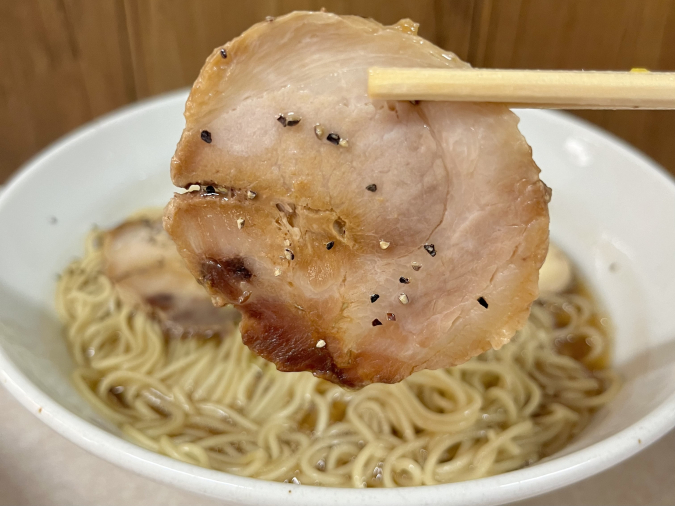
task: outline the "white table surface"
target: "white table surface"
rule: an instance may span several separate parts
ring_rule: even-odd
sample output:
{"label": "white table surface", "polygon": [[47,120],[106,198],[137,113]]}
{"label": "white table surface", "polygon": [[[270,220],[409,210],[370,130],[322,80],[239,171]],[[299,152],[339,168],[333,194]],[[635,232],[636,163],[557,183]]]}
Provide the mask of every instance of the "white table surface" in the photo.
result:
{"label": "white table surface", "polygon": [[[216,506],[219,502],[156,483],[110,464],[88,453],[54,432],[21,406],[8,392],[0,387],[0,506],[82,505],[101,506],[105,505],[128,506],[162,505],[167,506]],[[662,439],[631,459],[601,474],[569,487],[519,503],[525,505],[675,505],[675,430]]]}

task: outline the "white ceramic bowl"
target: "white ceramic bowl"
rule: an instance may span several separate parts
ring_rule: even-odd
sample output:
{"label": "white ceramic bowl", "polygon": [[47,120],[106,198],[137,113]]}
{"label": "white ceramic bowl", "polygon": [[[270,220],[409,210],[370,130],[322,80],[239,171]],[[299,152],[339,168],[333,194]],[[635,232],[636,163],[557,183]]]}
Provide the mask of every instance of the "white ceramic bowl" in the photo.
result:
{"label": "white ceramic bowl", "polygon": [[96,455],[137,473],[198,493],[222,499],[226,504],[335,506],[366,504],[387,506],[432,505],[483,505],[507,502],[549,491],[589,476],[623,460],[655,440],[675,425],[675,184],[654,163],[616,139],[579,120],[559,113],[521,110],[521,129],[532,146],[546,183],[554,189],[551,210],[551,237],[574,259],[600,295],[617,328],[614,362],[626,381],[618,397],[595,417],[591,425],[562,452],[534,466],[494,477],[456,484],[389,490],[334,489],[274,483],[238,477],[185,464],[135,446],[121,438],[118,429],[95,413],[70,385],[68,378],[72,365],[55,316],[53,301],[56,276],[71,259],[81,254],[83,238],[94,224],[105,227],[115,224],[139,207],[164,204],[170,196],[169,161],[183,126],[185,91],[133,105],[79,129],[36,157],[11,182],[0,197],[0,380],[25,406],[55,430]]}

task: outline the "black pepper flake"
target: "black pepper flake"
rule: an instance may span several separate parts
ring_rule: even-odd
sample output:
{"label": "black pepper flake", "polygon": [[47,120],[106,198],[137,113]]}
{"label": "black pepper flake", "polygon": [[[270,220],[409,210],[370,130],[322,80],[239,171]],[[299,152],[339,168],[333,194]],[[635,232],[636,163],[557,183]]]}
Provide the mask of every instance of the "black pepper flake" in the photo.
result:
{"label": "black pepper flake", "polygon": [[329,133],[326,138],[328,141],[336,145],[339,145],[340,141],[340,137],[338,134],[334,133]]}
{"label": "black pepper flake", "polygon": [[208,195],[214,195],[218,193],[216,191],[213,185],[208,185],[205,190],[205,194]]}
{"label": "black pepper flake", "polygon": [[370,184],[366,186],[366,190],[372,192],[376,192],[377,190],[377,185],[375,184]]}
{"label": "black pepper flake", "polygon": [[436,256],[436,252],[434,244],[426,244],[425,243],[424,248],[432,257],[435,257]]}
{"label": "black pepper flake", "polygon": [[396,317],[394,313],[387,313],[387,320],[390,321],[396,321]]}
{"label": "black pepper flake", "polygon": [[201,140],[202,140],[207,143],[211,143],[212,141],[212,137],[210,132],[206,130],[202,130],[201,133]]}
{"label": "black pepper flake", "polygon": [[285,116],[281,114],[276,118],[277,120],[277,121],[285,127],[287,126],[287,121]]}
{"label": "black pepper flake", "polygon": [[223,59],[226,59],[227,57],[227,53],[226,49],[222,48],[220,50],[220,54]]}
{"label": "black pepper flake", "polygon": [[379,298],[380,296],[377,294],[373,294],[370,296],[370,300],[372,304],[373,303],[376,302]]}
{"label": "black pepper flake", "polygon": [[286,124],[285,126],[291,127],[296,125],[300,123],[301,119],[299,118],[292,118],[294,119],[289,118],[286,120]]}
{"label": "black pepper flake", "polygon": [[382,322],[378,319],[374,319],[372,322],[372,326],[379,326],[383,325]]}
{"label": "black pepper flake", "polygon": [[409,284],[410,282],[409,278],[407,278],[402,276],[399,278],[399,282],[403,284]]}
{"label": "black pepper flake", "polygon": [[334,241],[331,241],[326,244],[326,248],[327,250],[331,250],[334,246]]}
{"label": "black pepper flake", "polygon": [[486,300],[482,296],[477,299],[477,300],[481,306],[482,306],[487,309],[488,308],[488,304]]}

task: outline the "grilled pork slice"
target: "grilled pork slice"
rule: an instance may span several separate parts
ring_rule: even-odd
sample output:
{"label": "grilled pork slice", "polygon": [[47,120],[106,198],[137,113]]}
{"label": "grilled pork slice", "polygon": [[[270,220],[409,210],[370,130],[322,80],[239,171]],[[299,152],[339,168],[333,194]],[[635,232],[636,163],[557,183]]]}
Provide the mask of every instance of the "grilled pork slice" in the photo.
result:
{"label": "grilled pork slice", "polygon": [[238,312],[232,308],[214,307],[208,295],[186,268],[173,243],[162,227],[161,218],[152,219],[133,219],[103,233],[104,273],[117,287],[121,295],[126,302],[149,312],[158,318],[165,332],[172,337],[209,337],[214,334],[229,335],[234,322],[239,320]]}
{"label": "grilled pork slice", "polygon": [[518,118],[505,107],[489,104],[377,101],[367,98],[367,69],[372,66],[467,68],[457,57],[416,36],[416,25],[406,20],[388,28],[365,18],[320,13],[296,12],[255,26],[211,54],[194,85],[185,109],[186,126],[171,165],[172,180],[179,188],[199,184],[201,190],[175,196],[166,209],[164,224],[193,275],[206,286],[216,305],[232,303],[242,312],[241,335],[250,348],[285,371],[306,370],[344,386],[359,387],[374,382],[396,382],[421,369],[457,365],[488,349],[503,346],[525,322],[537,293],[538,270],[547,252],[549,189],[541,182],[530,149],[517,128]]}

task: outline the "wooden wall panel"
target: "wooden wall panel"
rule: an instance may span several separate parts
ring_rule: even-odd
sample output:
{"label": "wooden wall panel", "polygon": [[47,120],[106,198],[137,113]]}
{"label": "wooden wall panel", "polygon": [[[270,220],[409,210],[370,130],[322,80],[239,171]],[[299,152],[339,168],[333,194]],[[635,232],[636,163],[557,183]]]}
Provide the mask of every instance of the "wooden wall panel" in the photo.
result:
{"label": "wooden wall panel", "polygon": [[470,51],[472,39],[472,30],[474,26],[474,18],[477,5],[477,0],[440,0],[436,2],[436,28],[437,36],[434,42],[440,46],[453,52],[462,59],[468,61],[470,56]]}
{"label": "wooden wall panel", "polygon": [[404,17],[409,17],[421,23],[420,34],[433,40],[436,36],[435,5],[433,0],[421,0],[410,2],[383,0],[371,0],[366,2],[358,0],[267,0],[252,2],[212,0],[125,0],[127,19],[130,32],[137,90],[140,96],[148,96],[191,84],[195,79],[205,59],[214,48],[238,35],[251,25],[262,20],[267,16],[275,16],[296,10],[318,10],[323,7],[332,12],[356,14],[374,18],[384,23],[393,23]]}
{"label": "wooden wall panel", "polygon": [[78,0],[24,0],[0,2],[0,183],[27,158],[63,134],[96,116],[125,104],[135,98],[128,46],[121,0],[100,0],[95,3]]}
{"label": "wooden wall panel", "polygon": [[[594,69],[626,69],[637,66],[660,70],[675,70],[675,0],[256,0],[0,0],[0,183],[29,156],[85,121],[134,100],[191,84],[210,51],[268,15],[278,15],[297,9],[317,10],[323,7],[332,12],[360,14],[389,24],[407,16],[422,24],[419,33],[477,66],[513,68]],[[613,132],[639,147],[675,173],[675,112],[589,111],[578,114]]]}
{"label": "wooden wall panel", "polygon": [[127,20],[131,42],[136,89],[140,98],[189,85],[194,81],[205,59],[216,46],[232,38],[252,24],[261,20],[270,12],[270,2],[243,2],[211,0],[125,0]]}
{"label": "wooden wall panel", "polygon": [[122,0],[87,1],[77,0],[63,0],[64,5],[82,77],[86,91],[91,114],[95,116],[105,113],[137,98],[133,77],[133,73],[124,6]]}
{"label": "wooden wall panel", "polygon": [[[635,67],[644,67],[654,70],[675,71],[675,0],[476,0],[471,48],[469,59],[474,66],[499,68],[625,70]],[[614,133],[643,150],[675,174],[675,142],[670,141],[675,135],[675,111],[579,111],[578,115]]]}

